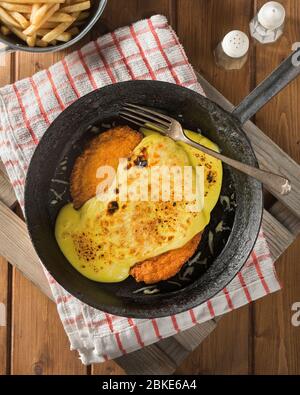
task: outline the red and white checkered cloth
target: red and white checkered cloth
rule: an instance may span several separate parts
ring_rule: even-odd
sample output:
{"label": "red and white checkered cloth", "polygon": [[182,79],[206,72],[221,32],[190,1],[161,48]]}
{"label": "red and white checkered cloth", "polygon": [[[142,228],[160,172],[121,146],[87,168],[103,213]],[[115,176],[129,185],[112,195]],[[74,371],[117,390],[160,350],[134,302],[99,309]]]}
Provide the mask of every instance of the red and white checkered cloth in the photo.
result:
{"label": "red and white checkered cloth", "polygon": [[[23,206],[24,182],[29,162],[39,140],[53,120],[68,106],[78,98],[97,88],[113,83],[133,79],[149,79],[166,81],[178,84],[204,94],[194,72],[176,35],[168,23],[165,17],[157,15],[106,35],[74,52],[48,69],[0,90],[1,121],[0,140],[0,153],[21,206]],[[52,291],[56,301],[60,317],[70,340],[72,349],[77,349],[84,364],[97,363],[123,355],[189,328],[197,323],[202,323],[216,316],[223,314],[280,289],[267,244],[261,232],[253,252],[243,269],[225,289],[206,303],[187,312],[165,318],[140,320],[114,316],[104,313],[84,304],[69,294],[48,275]]]}

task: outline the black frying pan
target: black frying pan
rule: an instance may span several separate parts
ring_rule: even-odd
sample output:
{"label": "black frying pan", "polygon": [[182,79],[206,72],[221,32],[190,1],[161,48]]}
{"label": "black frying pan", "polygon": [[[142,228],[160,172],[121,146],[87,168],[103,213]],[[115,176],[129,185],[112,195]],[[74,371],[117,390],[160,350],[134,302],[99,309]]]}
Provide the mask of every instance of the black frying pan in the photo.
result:
{"label": "black frying pan", "polygon": [[[284,63],[230,114],[211,101],[192,91],[172,84],[152,81],[134,81],[115,84],[95,91],[78,100],[61,114],[52,124],[44,135],[33,156],[27,175],[25,194],[25,212],[29,232],[38,255],[49,272],[65,289],[82,301],[96,308],[116,315],[140,318],[153,318],[182,312],[198,305],[212,297],[226,286],[236,275],[245,263],[256,241],[261,224],[263,207],[262,187],[257,181],[224,165],[224,178],[220,201],[212,214],[211,222],[205,231],[197,252],[176,277],[150,288],[150,292],[141,290],[142,286],[130,278],[120,284],[102,284],[91,281],[79,274],[64,257],[57,244],[54,235],[54,224],[58,212],[70,199],[69,189],[67,185],[74,162],[88,140],[92,138],[95,124],[100,133],[111,125],[125,123],[117,116],[123,104],[129,102],[159,109],[179,120],[186,128],[196,131],[200,128],[203,133],[218,144],[224,154],[253,166],[258,165],[253,149],[242,128],[242,124],[248,119],[273,96],[299,74],[300,68],[295,60],[299,53],[290,56]],[[220,232],[215,231],[221,221],[226,229]],[[62,199],[56,197],[61,195]]]}

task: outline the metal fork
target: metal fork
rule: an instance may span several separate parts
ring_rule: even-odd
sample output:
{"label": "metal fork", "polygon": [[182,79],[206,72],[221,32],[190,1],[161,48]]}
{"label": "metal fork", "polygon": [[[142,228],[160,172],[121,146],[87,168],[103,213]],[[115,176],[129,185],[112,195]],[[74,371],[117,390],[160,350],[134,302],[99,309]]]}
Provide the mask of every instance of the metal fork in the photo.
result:
{"label": "metal fork", "polygon": [[126,103],[120,113],[121,117],[139,126],[157,131],[177,141],[183,142],[215,158],[220,160],[233,168],[254,178],[262,183],[268,190],[276,192],[282,195],[287,195],[291,190],[291,184],[288,179],[280,175],[256,168],[225,156],[191,140],[186,136],[180,123],[174,119],[157,111],[142,106]]}

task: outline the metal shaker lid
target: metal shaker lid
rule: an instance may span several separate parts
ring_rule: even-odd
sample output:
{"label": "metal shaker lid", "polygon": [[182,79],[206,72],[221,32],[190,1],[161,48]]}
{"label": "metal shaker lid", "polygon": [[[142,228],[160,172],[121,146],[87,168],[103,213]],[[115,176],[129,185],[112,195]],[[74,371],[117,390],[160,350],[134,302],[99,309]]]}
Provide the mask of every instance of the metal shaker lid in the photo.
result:
{"label": "metal shaker lid", "polygon": [[222,42],[222,47],[224,52],[229,56],[235,58],[239,58],[243,56],[248,52],[249,48],[249,39],[247,35],[243,32],[238,30],[234,30],[230,32],[229,32],[224,38]]}
{"label": "metal shaker lid", "polygon": [[273,1],[271,1],[263,5],[258,14],[258,19],[259,23],[267,29],[272,30],[277,28],[281,26],[283,23],[285,19],[286,11],[285,13],[285,8],[280,3]]}

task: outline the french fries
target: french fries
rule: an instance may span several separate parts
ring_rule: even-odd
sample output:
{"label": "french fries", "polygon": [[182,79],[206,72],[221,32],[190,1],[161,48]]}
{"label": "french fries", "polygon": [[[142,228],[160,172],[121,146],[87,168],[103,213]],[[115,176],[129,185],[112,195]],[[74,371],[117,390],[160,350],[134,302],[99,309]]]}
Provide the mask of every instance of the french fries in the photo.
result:
{"label": "french fries", "polygon": [[85,2],[75,3],[77,4],[67,6],[62,8],[61,11],[64,12],[74,12],[83,11],[89,9],[91,5],[90,2],[91,1],[83,1]]}
{"label": "french fries", "polygon": [[11,16],[9,12],[4,9],[0,7],[0,19],[3,23],[9,27],[9,26],[13,26],[19,28],[17,27],[21,27],[19,23]]}
{"label": "french fries", "polygon": [[24,29],[28,27],[30,23],[22,14],[16,11],[12,11],[11,14],[11,15],[19,24]]}
{"label": "french fries", "polygon": [[70,14],[62,12],[56,12],[47,20],[50,22],[73,22],[73,18]]}
{"label": "french fries", "polygon": [[30,12],[29,19],[32,24],[33,23],[35,16],[40,7],[40,6],[41,5],[36,3],[32,5],[31,14]]}
{"label": "french fries", "polygon": [[34,34],[48,19],[50,17],[59,9],[59,4],[54,4],[56,5],[52,5],[49,9],[49,5],[42,6],[36,13],[33,19],[33,21],[31,25],[25,30],[23,32],[25,35],[30,36]]}
{"label": "french fries", "polygon": [[81,31],[79,27],[85,24],[90,15],[91,0],[11,0],[0,1],[0,34],[5,35],[9,35],[13,34],[28,45],[30,47],[46,47],[50,45],[56,45],[60,42],[68,42]]}
{"label": "french fries", "polygon": [[6,2],[1,2],[1,6],[7,10],[12,11],[20,12],[21,13],[29,13],[29,15],[32,11],[32,5],[14,4]]}
{"label": "french fries", "polygon": [[5,36],[10,34],[10,30],[5,26],[3,24],[0,29],[2,34],[5,35]]}

